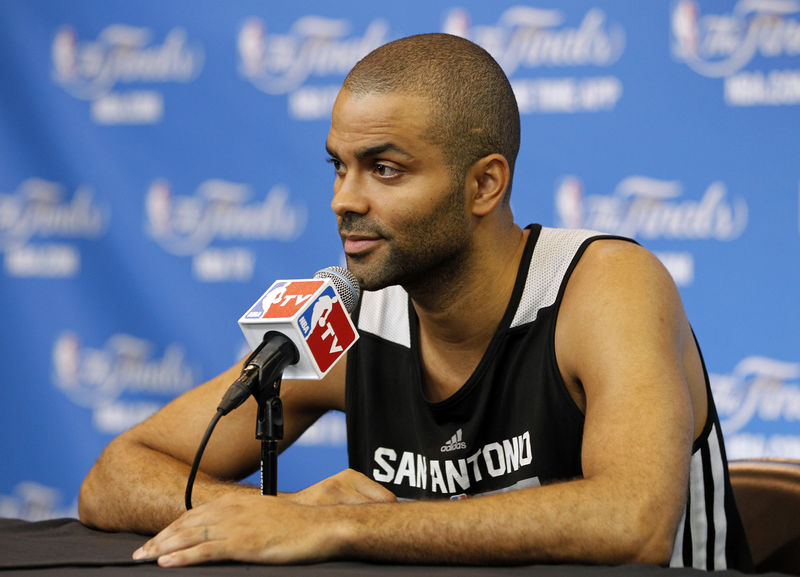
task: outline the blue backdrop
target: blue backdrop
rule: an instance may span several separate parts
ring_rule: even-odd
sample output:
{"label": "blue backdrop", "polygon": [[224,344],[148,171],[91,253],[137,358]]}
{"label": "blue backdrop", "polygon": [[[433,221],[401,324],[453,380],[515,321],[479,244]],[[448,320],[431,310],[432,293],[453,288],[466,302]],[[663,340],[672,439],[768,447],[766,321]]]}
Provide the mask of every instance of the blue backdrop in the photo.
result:
{"label": "blue backdrop", "polygon": [[[0,4],[0,348],[0,515],[34,519],[75,514],[80,482],[106,443],[178,394],[228,368],[247,349],[236,320],[275,278],[302,278],[343,258],[329,203],[333,175],[324,151],[331,104],[344,74],[364,53],[391,39],[417,32],[445,31],[466,36],[486,47],[508,72],[520,104],[524,132],[512,202],[518,221],[584,227],[633,236],[661,257],[677,281],[709,366],[730,457],[774,455],[800,457],[800,315],[797,302],[800,266],[800,0],[691,1],[449,2],[361,3],[172,0],[168,2],[3,0]],[[281,459],[279,488],[293,491],[346,466],[344,417],[330,413]]]}

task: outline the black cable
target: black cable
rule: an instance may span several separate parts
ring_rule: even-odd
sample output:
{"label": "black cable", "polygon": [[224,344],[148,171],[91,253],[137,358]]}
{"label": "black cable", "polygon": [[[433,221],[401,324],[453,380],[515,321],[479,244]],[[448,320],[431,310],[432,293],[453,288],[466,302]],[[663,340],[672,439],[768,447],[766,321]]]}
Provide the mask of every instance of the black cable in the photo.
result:
{"label": "black cable", "polygon": [[224,414],[219,408],[211,420],[207,428],[203,438],[196,452],[187,483],[185,495],[185,504],[187,511],[192,509],[191,495],[194,482],[205,448],[218,422]]}
{"label": "black cable", "polygon": [[[241,374],[228,389],[217,407],[217,411],[208,426],[195,455],[188,479],[185,496],[185,504],[187,511],[192,508],[191,497],[192,489],[203,453],[212,433],[220,418],[241,405],[252,395],[261,404],[265,399],[279,394],[280,377],[285,367],[298,361],[299,355],[297,348],[287,336],[275,331],[270,331],[265,334],[261,343],[245,361]],[[282,435],[282,415],[281,413],[279,427],[280,439]]]}

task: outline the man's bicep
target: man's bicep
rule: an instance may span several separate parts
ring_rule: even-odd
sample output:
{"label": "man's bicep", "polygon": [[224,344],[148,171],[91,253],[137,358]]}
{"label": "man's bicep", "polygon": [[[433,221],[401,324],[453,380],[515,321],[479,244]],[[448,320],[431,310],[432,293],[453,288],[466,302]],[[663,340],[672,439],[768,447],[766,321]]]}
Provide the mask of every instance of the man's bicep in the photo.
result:
{"label": "man's bicep", "polygon": [[656,499],[675,516],[679,516],[684,501],[693,431],[693,411],[681,357],[687,325],[677,292],[668,274],[650,254],[637,246],[607,244],[587,253],[588,259],[576,268],[574,278],[565,295],[565,324],[561,343],[567,348],[562,357],[584,392],[586,417],[582,450],[582,464],[585,477],[602,476],[615,479],[647,508]]}

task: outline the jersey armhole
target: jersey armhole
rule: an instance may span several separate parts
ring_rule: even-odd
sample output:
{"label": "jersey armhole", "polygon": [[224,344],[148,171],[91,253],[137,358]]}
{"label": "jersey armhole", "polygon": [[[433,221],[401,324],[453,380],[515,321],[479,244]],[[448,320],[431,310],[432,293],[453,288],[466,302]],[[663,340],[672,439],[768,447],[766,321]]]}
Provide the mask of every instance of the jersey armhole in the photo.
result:
{"label": "jersey armhole", "polygon": [[565,381],[557,358],[555,338],[560,309],[565,291],[569,281],[574,271],[590,244],[599,240],[619,240],[639,244],[633,239],[616,235],[598,233],[597,235],[588,237],[582,242],[573,255],[572,259],[562,279],[557,296],[553,304],[553,312],[554,318],[552,323],[551,334],[549,335],[551,356],[551,362],[562,391],[569,400],[579,414],[585,417],[585,412],[578,406]]}

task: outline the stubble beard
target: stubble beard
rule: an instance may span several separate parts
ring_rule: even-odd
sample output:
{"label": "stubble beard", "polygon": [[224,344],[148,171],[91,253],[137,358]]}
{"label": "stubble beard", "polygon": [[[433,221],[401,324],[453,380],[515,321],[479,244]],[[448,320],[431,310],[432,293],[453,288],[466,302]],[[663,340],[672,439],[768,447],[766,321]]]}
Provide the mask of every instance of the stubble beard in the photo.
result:
{"label": "stubble beard", "polygon": [[[468,257],[471,245],[471,224],[469,216],[465,213],[463,199],[463,187],[453,185],[441,203],[432,210],[421,220],[405,224],[405,231],[390,236],[382,234],[387,253],[378,259],[375,255],[347,256],[348,266],[358,279],[363,290],[373,291],[394,285],[401,285],[413,296],[440,292],[458,277]],[[347,231],[377,230],[352,216],[348,220],[346,216],[339,225]]]}

